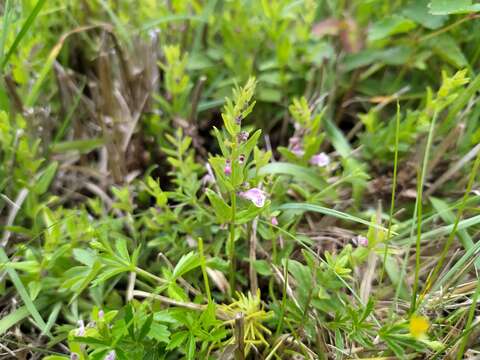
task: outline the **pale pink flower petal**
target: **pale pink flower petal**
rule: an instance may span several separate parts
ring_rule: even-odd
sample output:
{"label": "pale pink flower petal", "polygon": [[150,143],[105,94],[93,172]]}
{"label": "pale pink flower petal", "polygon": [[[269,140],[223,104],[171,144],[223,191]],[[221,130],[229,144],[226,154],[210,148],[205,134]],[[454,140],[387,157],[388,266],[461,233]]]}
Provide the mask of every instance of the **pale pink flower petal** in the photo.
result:
{"label": "pale pink flower petal", "polygon": [[324,167],[328,165],[330,162],[330,157],[326,154],[323,152],[320,153],[315,155],[310,159],[310,164],[315,165],[320,167]]}
{"label": "pale pink flower petal", "polygon": [[279,223],[277,217],[273,216],[271,219],[271,224],[275,226],[278,226]]}
{"label": "pale pink flower petal", "polygon": [[243,198],[251,201],[255,206],[259,207],[263,207],[265,203],[266,197],[266,196],[265,192],[257,188],[252,188],[244,192],[239,192],[239,196]]}
{"label": "pale pink flower petal", "polygon": [[360,235],[353,237],[353,242],[358,246],[364,247],[368,247],[369,241],[368,243],[368,239],[364,236]]}
{"label": "pale pink flower petal", "polygon": [[298,157],[303,157],[304,153],[305,153],[303,149],[299,146],[294,146],[296,147],[293,147],[291,151],[292,151],[292,153],[296,155]]}

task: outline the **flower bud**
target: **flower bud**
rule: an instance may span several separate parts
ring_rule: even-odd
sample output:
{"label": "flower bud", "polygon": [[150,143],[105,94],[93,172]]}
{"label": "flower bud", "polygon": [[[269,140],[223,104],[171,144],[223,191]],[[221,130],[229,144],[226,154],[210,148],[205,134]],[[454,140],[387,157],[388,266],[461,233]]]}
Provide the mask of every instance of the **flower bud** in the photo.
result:
{"label": "flower bud", "polygon": [[245,156],[244,154],[240,154],[238,160],[239,164],[243,164],[245,161]]}

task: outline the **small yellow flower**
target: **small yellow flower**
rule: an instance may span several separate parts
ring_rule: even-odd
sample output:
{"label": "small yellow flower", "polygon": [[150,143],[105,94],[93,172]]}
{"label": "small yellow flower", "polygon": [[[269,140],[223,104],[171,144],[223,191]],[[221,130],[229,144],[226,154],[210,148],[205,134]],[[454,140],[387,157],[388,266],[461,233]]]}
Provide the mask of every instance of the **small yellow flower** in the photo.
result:
{"label": "small yellow flower", "polygon": [[410,319],[409,328],[410,334],[414,337],[418,339],[424,337],[426,334],[430,326],[430,324],[427,318],[422,316],[413,315]]}

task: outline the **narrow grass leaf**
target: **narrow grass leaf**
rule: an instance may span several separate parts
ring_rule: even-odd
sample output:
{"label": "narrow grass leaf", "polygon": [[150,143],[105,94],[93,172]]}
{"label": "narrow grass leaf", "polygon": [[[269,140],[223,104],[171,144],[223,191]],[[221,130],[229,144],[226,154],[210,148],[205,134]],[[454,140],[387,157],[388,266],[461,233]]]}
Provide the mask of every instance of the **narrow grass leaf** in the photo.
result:
{"label": "narrow grass leaf", "polygon": [[[33,318],[44,334],[45,334],[51,337],[51,335],[47,328],[46,324],[40,314],[34,303],[30,297],[20,278],[17,273],[13,268],[7,267],[6,270],[12,282],[13,283],[30,314]],[[0,247],[0,261],[4,263],[9,262],[9,260],[3,248],[4,247]]]}
{"label": "narrow grass leaf", "polygon": [[319,205],[306,203],[287,203],[279,206],[277,209],[280,210],[287,210],[310,211],[320,213],[324,215],[335,217],[343,220],[350,221],[373,227],[383,231],[388,231],[388,229],[382,226],[352,215],[347,213],[325,207]]}
{"label": "narrow grass leaf", "polygon": [[318,173],[306,167],[298,165],[288,163],[284,162],[274,162],[276,163],[271,163],[261,168],[258,175],[276,175],[280,174],[289,175],[298,180],[306,183],[310,185],[316,189],[320,190],[327,186],[326,182],[318,175]]}
{"label": "narrow grass leaf", "polygon": [[0,65],[0,72],[3,72],[4,67],[8,62],[10,58],[16,50],[23,38],[28,32],[33,24],[35,20],[43,6],[46,2],[46,0],[38,0],[36,4],[25,21],[20,31],[15,38],[7,53],[3,59]]}

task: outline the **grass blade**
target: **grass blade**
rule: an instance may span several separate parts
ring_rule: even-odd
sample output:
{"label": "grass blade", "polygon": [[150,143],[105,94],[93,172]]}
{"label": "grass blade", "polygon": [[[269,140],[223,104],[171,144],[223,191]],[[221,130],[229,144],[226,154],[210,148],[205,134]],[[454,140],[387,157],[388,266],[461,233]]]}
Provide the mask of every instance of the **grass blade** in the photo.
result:
{"label": "grass blade", "polygon": [[400,128],[400,106],[398,100],[397,102],[396,126],[395,135],[395,141],[394,160],[393,179],[392,188],[391,201],[389,215],[388,230],[387,235],[385,241],[385,248],[383,258],[383,264],[379,282],[381,286],[382,283],[387,261],[388,246],[391,234],[392,223],[393,219],[393,214],[395,206],[395,199],[397,183],[398,157],[399,138]]}
{"label": "grass blade", "polygon": [[447,255],[448,251],[453,243],[456,234],[459,226],[460,219],[463,215],[463,212],[469,195],[472,189],[478,170],[480,166],[480,152],[476,158],[471,171],[470,176],[464,196],[457,213],[456,219],[452,229],[443,249],[439,259],[431,275],[428,279],[424,289],[423,294],[425,294],[429,290],[436,278],[439,272],[442,267]]}
{"label": "grass blade", "polygon": [[[13,326],[20,322],[29,316],[30,312],[27,307],[23,305],[12,312],[6,316],[0,319],[0,336],[6,332]],[[47,302],[42,300],[36,300],[34,304],[35,304],[36,308],[41,310],[47,306]]]}
{"label": "grass blade", "polygon": [[20,31],[17,35],[9,49],[9,50],[3,59],[0,65],[0,71],[2,71],[12,55],[16,50],[24,36],[25,36],[34,22],[44,4],[45,4],[46,0],[38,0],[35,6],[24,23]]}
{"label": "grass blade", "polygon": [[[38,310],[34,303],[30,297],[21,280],[16,271],[12,267],[7,267],[6,270],[12,282],[13,283],[30,314],[33,318],[42,331],[42,333],[47,335],[50,337],[52,336]],[[0,261],[4,263],[9,262],[9,260],[3,248],[4,247],[0,247]]]}
{"label": "grass blade", "polygon": [[355,222],[368,226],[371,226],[383,231],[388,231],[388,229],[382,226],[363,219],[343,212],[325,207],[319,205],[306,203],[287,203],[282,205],[277,208],[279,210],[292,210],[307,211],[311,211],[338,218],[343,220]]}
{"label": "grass blade", "polygon": [[11,4],[11,0],[6,0],[3,18],[3,26],[2,33],[0,39],[0,64],[3,63],[3,59],[5,47],[5,43],[7,36],[10,24],[10,16],[12,12]]}
{"label": "grass blade", "polygon": [[261,168],[258,175],[276,175],[280,174],[289,175],[293,177],[298,180],[302,181],[310,185],[316,189],[320,190],[326,187],[325,181],[314,171],[310,169],[303,166],[288,163],[284,162],[275,162],[267,165]]}

